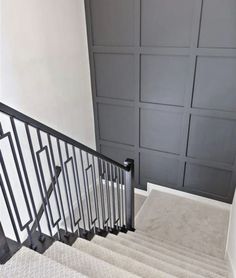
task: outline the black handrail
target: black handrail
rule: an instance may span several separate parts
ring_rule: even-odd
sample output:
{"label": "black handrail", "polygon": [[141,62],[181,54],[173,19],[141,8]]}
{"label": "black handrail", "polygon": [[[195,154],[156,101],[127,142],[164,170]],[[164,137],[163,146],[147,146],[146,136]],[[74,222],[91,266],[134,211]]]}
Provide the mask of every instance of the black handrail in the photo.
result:
{"label": "black handrail", "polygon": [[18,111],[0,102],[0,111],[10,116],[18,119],[19,120],[45,132],[55,137],[72,145],[92,155],[102,159],[124,170],[128,171],[130,170],[129,165],[125,166],[119,163],[100,153],[67,136],[43,124],[38,121],[33,119]]}

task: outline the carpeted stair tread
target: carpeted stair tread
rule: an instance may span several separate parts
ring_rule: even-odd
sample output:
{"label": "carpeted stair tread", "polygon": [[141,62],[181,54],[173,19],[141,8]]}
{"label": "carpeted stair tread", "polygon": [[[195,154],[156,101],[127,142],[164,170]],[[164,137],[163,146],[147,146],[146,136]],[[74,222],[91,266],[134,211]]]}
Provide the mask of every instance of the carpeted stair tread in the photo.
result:
{"label": "carpeted stair tread", "polygon": [[181,258],[177,253],[169,252],[163,248],[156,249],[152,247],[152,245],[142,241],[135,238],[135,235],[129,236],[129,232],[126,236],[122,234],[118,236],[109,235],[109,238],[123,245],[133,249],[155,258],[159,259],[168,263],[199,274],[205,277],[211,277],[218,278],[227,276],[227,271],[221,269],[210,267],[208,269],[207,265],[200,265],[202,266],[197,265],[195,260],[191,260],[183,256]]}
{"label": "carpeted stair tread", "polygon": [[134,233],[129,233],[125,234],[121,233],[120,232],[119,237],[126,239],[150,249],[151,250],[159,252],[176,258],[182,261],[187,262],[188,262],[195,265],[209,270],[213,272],[220,273],[218,274],[228,271],[228,266],[227,261],[223,261],[219,262],[215,261],[214,258],[204,258],[204,254],[203,256],[192,254],[191,250],[182,250],[182,248],[181,247],[177,248],[173,248],[173,246],[164,242],[156,240],[157,239],[154,240],[149,237],[149,238],[137,232]]}
{"label": "carpeted stair tread", "polygon": [[165,245],[169,248],[170,247],[176,250],[181,250],[195,254],[199,256],[199,257],[203,257],[210,260],[215,262],[217,264],[221,263],[223,266],[225,262],[226,261],[222,258],[220,258],[203,253],[179,244],[175,242],[169,241],[165,239],[158,239],[152,236],[144,231],[137,229],[136,228],[135,233],[139,236],[141,236],[148,240],[150,239],[153,242],[161,242],[161,244]]}
{"label": "carpeted stair tread", "polygon": [[203,278],[204,276],[192,272],[184,269],[180,267],[172,265],[166,262],[156,258],[154,258],[150,256],[139,251],[133,249],[129,247],[123,245],[109,238],[109,236],[105,238],[100,237],[96,235],[93,239],[94,242],[108,249],[120,254],[124,255],[142,263],[172,275],[178,277],[185,278],[183,277],[190,278]]}
{"label": "carpeted stair tread", "polygon": [[22,247],[6,264],[0,267],[0,277],[3,278],[49,278],[47,277],[54,278],[86,278],[87,276],[81,274],[57,262],[37,253],[36,252],[24,247]]}
{"label": "carpeted stair tread", "polygon": [[164,240],[158,240],[155,238],[153,238],[149,235],[142,231],[136,229],[135,234],[135,238],[137,239],[141,239],[152,244],[152,246],[161,246],[169,250],[190,258],[195,259],[200,262],[206,263],[210,265],[218,267],[222,269],[227,269],[226,262],[225,260],[217,258],[217,257],[210,256],[206,254],[203,254],[194,250],[188,248],[172,242]]}
{"label": "carpeted stair tread", "polygon": [[164,278],[168,278],[175,277],[151,267],[135,260],[130,257],[127,257],[123,255],[103,247],[97,244],[92,241],[90,242],[83,239],[79,239],[74,243],[73,247],[77,248],[77,249],[93,256],[125,270],[144,278],[148,277],[149,278],[157,278],[155,277]]}
{"label": "carpeted stair tread", "polygon": [[121,269],[99,259],[75,248],[64,244],[59,242],[55,242],[44,254],[45,256],[54,260],[74,270],[84,274],[91,278],[118,278],[122,277],[131,278],[137,278],[138,276]]}

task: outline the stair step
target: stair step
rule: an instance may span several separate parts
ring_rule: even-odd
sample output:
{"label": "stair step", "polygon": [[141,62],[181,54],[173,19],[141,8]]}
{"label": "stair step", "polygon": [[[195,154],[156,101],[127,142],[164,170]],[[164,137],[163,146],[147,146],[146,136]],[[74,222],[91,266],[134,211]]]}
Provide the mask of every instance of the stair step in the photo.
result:
{"label": "stair step", "polygon": [[159,259],[168,263],[182,268],[201,275],[205,277],[218,277],[218,278],[227,276],[227,271],[217,268],[212,267],[205,264],[198,265],[196,260],[189,259],[188,257],[183,256],[179,256],[178,253],[171,252],[167,249],[162,247],[158,248],[155,246],[142,240],[136,238],[134,234],[130,233],[126,235],[121,235],[115,238],[116,237],[109,236],[109,238],[123,245],[138,251],[155,258]]}
{"label": "stair step", "polygon": [[59,242],[56,242],[45,252],[45,256],[54,260],[76,271],[78,271],[86,275],[91,278],[96,278],[100,277],[105,278],[118,278],[122,277],[131,278],[137,278],[137,276],[124,270],[114,266],[97,258],[79,250],[75,248],[71,247]]}
{"label": "stair step", "polygon": [[3,278],[33,278],[31,277],[38,278],[59,278],[57,277],[64,278],[86,278],[87,276],[81,274],[59,263],[29,249],[25,247],[22,247],[6,264],[0,267],[0,277]]}
{"label": "stair step", "polygon": [[164,240],[158,240],[155,238],[153,238],[149,235],[142,231],[136,229],[135,234],[132,238],[134,238],[137,240],[147,242],[153,247],[162,247],[170,251],[172,251],[187,258],[193,259],[201,263],[202,263],[213,266],[217,268],[223,269],[227,270],[228,269],[226,261],[221,259],[204,254],[201,253],[178,244],[174,243]]}
{"label": "stair step", "polygon": [[120,254],[131,258],[137,261],[152,267],[158,270],[180,278],[201,278],[205,277],[201,275],[182,268],[171,264],[156,258],[154,258],[150,256],[139,251],[133,249],[127,246],[125,246],[117,242],[114,238],[119,238],[110,234],[107,238],[104,238],[95,236],[93,240],[93,241],[101,246]]}
{"label": "stair step", "polygon": [[77,249],[93,256],[109,263],[112,265],[116,266],[132,273],[144,278],[148,277],[149,278],[157,278],[155,277],[164,278],[168,278],[175,277],[151,267],[146,265],[131,258],[115,252],[106,248],[103,247],[97,244],[93,241],[89,242],[85,240],[81,239],[79,239],[74,243],[73,247],[77,248]]}

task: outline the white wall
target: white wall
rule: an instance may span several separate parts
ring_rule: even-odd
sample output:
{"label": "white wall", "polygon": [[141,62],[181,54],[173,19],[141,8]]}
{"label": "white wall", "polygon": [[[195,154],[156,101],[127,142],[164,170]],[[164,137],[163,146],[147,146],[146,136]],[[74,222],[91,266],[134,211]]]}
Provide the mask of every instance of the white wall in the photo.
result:
{"label": "white wall", "polygon": [[[0,32],[1,39],[0,44],[0,101],[50,126],[95,149],[95,138],[90,77],[85,17],[84,0],[0,0],[0,15],[1,19]],[[6,234],[14,239],[9,218],[0,191],[0,220],[3,224]],[[10,178],[14,181],[14,191],[17,197],[18,204],[22,204],[19,209],[24,211],[24,207],[20,200],[19,182],[12,173]],[[37,189],[37,182],[32,168],[30,180],[33,191]],[[7,123],[0,114],[0,119],[3,123],[4,130],[8,131]],[[27,158],[28,168],[32,167],[32,161]],[[14,166],[9,157],[8,169]],[[0,148],[7,152],[7,148],[1,143]],[[22,215],[27,219],[27,212]],[[36,198],[40,202],[40,198]]]}
{"label": "white wall", "polygon": [[95,140],[89,67],[85,19],[84,4],[83,0],[1,0],[1,65],[0,80],[1,84],[0,101],[27,114],[89,146],[95,148]]}
{"label": "white wall", "polygon": [[229,232],[228,249],[228,254],[231,261],[231,264],[233,268],[234,272],[234,277],[236,278],[236,196],[235,194],[233,205],[231,211],[230,229]]}

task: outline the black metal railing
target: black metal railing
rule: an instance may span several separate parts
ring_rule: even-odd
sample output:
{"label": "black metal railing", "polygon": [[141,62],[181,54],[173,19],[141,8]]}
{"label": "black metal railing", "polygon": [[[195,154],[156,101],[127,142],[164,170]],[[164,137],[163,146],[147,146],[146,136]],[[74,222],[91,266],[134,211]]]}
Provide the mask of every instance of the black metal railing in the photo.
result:
{"label": "black metal railing", "polygon": [[11,238],[11,242],[26,245],[42,253],[56,238],[70,244],[78,236],[90,238],[96,233],[104,236],[109,232],[116,233],[120,231],[134,230],[134,161],[128,158],[123,165],[115,161],[39,122],[5,105],[0,102],[0,185],[1,189],[0,198],[0,223],[4,229],[0,227],[0,243],[4,244],[4,250],[7,250],[5,238]]}

